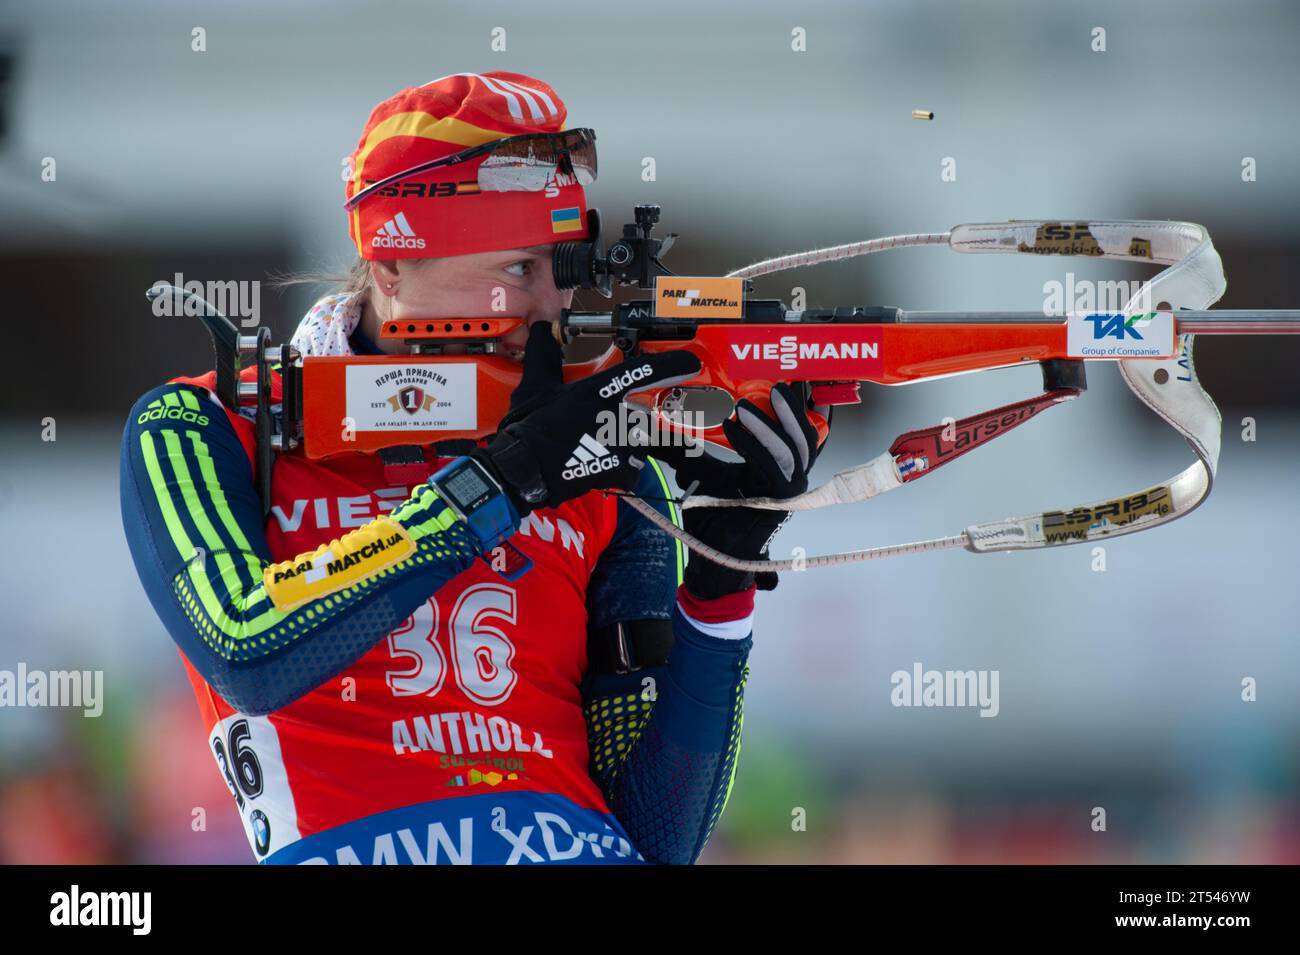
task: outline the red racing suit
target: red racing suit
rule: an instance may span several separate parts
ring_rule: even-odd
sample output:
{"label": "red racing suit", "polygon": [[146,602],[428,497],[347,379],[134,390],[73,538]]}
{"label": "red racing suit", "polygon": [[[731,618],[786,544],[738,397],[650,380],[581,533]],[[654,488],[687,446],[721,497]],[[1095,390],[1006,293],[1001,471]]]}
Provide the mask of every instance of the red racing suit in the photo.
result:
{"label": "red racing suit", "polygon": [[[132,409],[122,446],[122,506],[128,539],[145,590],[178,647],[207,728],[209,747],[232,792],[257,859],[269,863],[688,862],[697,858],[728,798],[738,755],[753,593],[696,602],[678,584],[681,564],[668,565],[676,606],[659,606],[658,617],[671,621],[672,647],[667,664],[594,680],[588,671],[589,586],[614,542],[646,535],[648,521],[598,491],[526,517],[509,542],[532,560],[534,567],[514,582],[497,575],[426,479],[452,459],[427,456],[423,464],[386,465],[378,455],[354,453],[316,462],[294,454],[279,455],[272,473],[272,514],[263,522],[253,483],[253,421],[219,405],[211,372],[152,389]],[[330,544],[364,566],[397,524],[417,548],[408,557],[287,612],[270,606],[266,592],[274,575],[294,572],[308,553]],[[667,490],[657,464],[650,461],[644,476]],[[273,375],[273,401],[279,401],[279,375]]]}

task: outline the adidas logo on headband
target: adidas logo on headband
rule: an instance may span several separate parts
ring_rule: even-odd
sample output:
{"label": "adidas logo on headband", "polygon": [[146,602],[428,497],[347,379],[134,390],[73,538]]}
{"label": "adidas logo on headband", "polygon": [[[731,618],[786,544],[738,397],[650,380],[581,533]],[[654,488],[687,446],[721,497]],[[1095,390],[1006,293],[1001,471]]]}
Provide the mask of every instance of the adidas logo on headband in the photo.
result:
{"label": "adidas logo on headband", "polygon": [[371,242],[372,247],[386,248],[423,249],[426,245],[425,240],[416,236],[403,213],[399,213],[384,223],[377,231]]}

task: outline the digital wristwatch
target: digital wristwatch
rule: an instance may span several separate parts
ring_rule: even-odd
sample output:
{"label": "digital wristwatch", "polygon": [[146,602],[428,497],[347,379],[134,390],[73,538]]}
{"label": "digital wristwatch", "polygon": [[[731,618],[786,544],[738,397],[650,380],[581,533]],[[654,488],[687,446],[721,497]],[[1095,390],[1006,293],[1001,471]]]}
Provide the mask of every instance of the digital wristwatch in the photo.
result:
{"label": "digital wristwatch", "polygon": [[497,481],[480,463],[467,456],[460,456],[430,477],[428,481],[452,511],[465,522],[480,544],[480,555],[499,575],[508,580],[515,580],[532,568],[532,561],[507,541],[518,527],[519,518],[514,506]]}

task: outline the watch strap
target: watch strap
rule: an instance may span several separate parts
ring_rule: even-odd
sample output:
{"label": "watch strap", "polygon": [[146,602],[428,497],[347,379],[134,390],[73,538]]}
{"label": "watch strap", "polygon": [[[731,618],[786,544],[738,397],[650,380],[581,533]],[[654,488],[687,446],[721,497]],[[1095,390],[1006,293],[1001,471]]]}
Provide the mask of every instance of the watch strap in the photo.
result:
{"label": "watch strap", "polygon": [[527,445],[514,435],[510,428],[498,433],[491,445],[490,462],[502,479],[529,509],[543,505],[549,497],[549,490],[541,475],[536,458]]}

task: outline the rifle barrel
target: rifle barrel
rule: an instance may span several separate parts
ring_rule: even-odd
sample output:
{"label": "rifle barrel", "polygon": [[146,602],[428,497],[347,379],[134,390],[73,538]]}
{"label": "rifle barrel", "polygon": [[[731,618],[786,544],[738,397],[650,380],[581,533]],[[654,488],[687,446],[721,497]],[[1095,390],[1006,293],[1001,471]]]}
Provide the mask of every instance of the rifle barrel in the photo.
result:
{"label": "rifle barrel", "polygon": [[[1300,310],[1225,310],[1179,310],[1174,312],[1177,332],[1181,334],[1271,335],[1300,334]],[[942,311],[900,310],[896,321],[901,324],[1039,324],[1064,321],[1065,315],[1049,315],[1039,311]]]}

